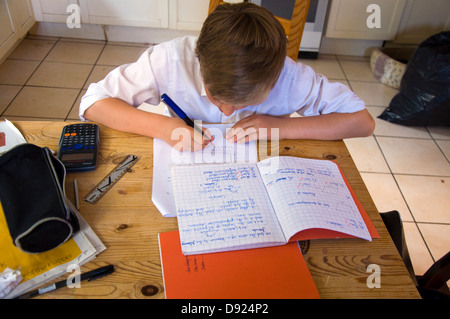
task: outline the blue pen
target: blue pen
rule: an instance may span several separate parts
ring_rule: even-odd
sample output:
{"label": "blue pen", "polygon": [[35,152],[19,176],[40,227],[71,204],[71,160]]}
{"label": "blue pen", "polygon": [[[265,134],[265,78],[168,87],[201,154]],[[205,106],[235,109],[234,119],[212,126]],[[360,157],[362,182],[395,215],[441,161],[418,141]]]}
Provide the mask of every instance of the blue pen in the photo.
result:
{"label": "blue pen", "polygon": [[164,93],[164,94],[161,95],[161,100],[176,113],[178,117],[185,121],[186,124],[194,128],[210,141],[213,146],[214,146],[211,139],[206,136],[203,130],[196,125],[195,124],[184,112],[168,95]]}

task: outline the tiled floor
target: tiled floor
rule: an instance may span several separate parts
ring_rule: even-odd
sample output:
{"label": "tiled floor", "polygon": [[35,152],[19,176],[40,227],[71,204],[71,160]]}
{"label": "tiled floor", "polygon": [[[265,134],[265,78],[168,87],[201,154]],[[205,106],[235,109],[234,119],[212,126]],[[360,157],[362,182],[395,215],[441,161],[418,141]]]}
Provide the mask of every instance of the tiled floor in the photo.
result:
{"label": "tiled floor", "polygon": [[[417,275],[421,274],[434,262],[450,250],[450,127],[405,127],[376,119],[377,128],[371,137],[351,139],[345,141],[379,211],[399,210],[403,219],[409,249]],[[24,40],[0,67],[0,116],[12,120],[78,120],[78,104],[89,83],[98,81],[116,66],[136,60],[145,49],[146,45],[102,42],[43,37],[31,37]],[[374,118],[382,112],[397,91],[380,83],[373,77],[367,58],[327,55],[315,60],[301,60],[317,72],[325,75],[331,80],[342,82],[365,100],[369,110]]]}

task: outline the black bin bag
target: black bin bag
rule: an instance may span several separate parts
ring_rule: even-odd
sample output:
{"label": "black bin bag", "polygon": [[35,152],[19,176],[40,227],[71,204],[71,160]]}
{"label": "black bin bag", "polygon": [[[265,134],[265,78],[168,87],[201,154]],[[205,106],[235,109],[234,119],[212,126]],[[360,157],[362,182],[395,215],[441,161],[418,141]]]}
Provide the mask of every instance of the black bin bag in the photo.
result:
{"label": "black bin bag", "polygon": [[62,244],[72,237],[75,232],[79,230],[79,225],[76,215],[70,211],[65,194],[64,182],[66,173],[64,166],[57,158],[53,156],[48,148],[42,148],[32,144],[25,143],[17,146],[0,156],[0,200],[11,237],[14,245],[24,252],[29,253],[41,253],[52,249]]}
{"label": "black bin bag", "polygon": [[378,118],[394,123],[410,126],[450,126],[450,31],[445,31],[432,36],[420,44],[409,61],[400,85],[399,92],[391,101],[389,105]]}

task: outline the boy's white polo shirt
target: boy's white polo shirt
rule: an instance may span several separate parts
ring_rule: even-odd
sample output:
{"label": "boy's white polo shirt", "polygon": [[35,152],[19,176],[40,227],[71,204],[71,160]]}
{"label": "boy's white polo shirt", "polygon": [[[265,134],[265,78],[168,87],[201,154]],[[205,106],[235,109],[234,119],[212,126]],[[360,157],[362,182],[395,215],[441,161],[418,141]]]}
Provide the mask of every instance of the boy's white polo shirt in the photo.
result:
{"label": "boy's white polo shirt", "polygon": [[235,111],[231,116],[227,117],[213,104],[209,100],[204,89],[201,75],[199,62],[195,54],[197,37],[182,37],[148,48],[136,62],[120,66],[113,70],[102,80],[97,83],[92,83],[83,97],[80,104],[79,113],[81,119],[85,120],[83,115],[86,109],[99,100],[111,97],[119,98],[136,107],[140,106],[144,102],[153,105],[159,105],[161,94],[166,93],[176,102],[191,119],[214,123],[233,123],[247,116],[257,113],[278,116],[287,116],[295,112],[304,116],[312,116],[330,113],[351,113],[365,109],[365,103],[347,87],[339,82],[332,83],[325,77],[314,72],[312,68],[287,58],[283,69],[277,83],[263,103]]}

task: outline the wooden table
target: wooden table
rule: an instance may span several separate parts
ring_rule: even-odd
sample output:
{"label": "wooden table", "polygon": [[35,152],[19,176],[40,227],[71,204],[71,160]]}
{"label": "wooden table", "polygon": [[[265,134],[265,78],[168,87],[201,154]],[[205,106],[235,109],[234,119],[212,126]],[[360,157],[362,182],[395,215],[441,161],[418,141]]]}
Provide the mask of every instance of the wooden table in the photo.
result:
{"label": "wooden table", "polygon": [[[93,172],[69,173],[66,180],[66,192],[68,197],[73,200],[73,178],[78,180],[79,193],[81,199],[106,175],[129,154],[137,155],[140,159],[135,165],[104,197],[94,205],[81,200],[80,212],[105,245],[107,249],[94,260],[81,268],[83,272],[113,263],[116,270],[113,274],[96,281],[86,283],[79,289],[62,288],[42,296],[44,298],[164,298],[164,289],[160,261],[157,234],[178,229],[176,218],[163,218],[151,201],[153,166],[153,139],[146,137],[115,131],[100,125],[100,136],[99,167]],[[322,159],[331,159],[338,163],[360,201],[380,234],[380,238],[370,242],[358,239],[317,240],[310,241],[310,246],[304,257],[320,294],[321,298],[420,298],[418,293],[389,235],[350,155],[343,141],[280,140],[280,155],[284,155]],[[14,123],[29,143],[48,147],[56,151],[62,128],[70,122],[55,122],[15,121]],[[369,264],[380,265],[381,277],[381,288],[369,288],[366,282],[371,273],[366,271]]]}

